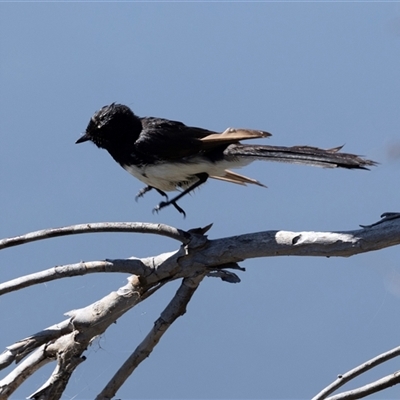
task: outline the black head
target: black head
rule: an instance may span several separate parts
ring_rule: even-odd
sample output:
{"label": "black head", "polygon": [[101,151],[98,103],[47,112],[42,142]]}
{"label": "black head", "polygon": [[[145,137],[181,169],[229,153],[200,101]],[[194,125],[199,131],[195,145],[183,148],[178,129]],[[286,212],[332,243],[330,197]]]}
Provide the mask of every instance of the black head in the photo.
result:
{"label": "black head", "polygon": [[76,141],[76,143],[81,143],[87,141],[91,141],[99,147],[109,150],[117,146],[124,146],[133,144],[140,134],[142,127],[140,119],[132,112],[130,108],[124,105],[113,103],[103,107],[93,115],[89,122],[89,123],[83,136]]}

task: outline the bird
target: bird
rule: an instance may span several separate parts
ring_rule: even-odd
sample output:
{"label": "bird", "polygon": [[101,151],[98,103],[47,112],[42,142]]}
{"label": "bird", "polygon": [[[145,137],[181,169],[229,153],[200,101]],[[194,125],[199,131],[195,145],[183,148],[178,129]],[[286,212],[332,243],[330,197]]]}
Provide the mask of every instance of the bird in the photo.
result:
{"label": "bird", "polygon": [[[326,149],[308,146],[294,146],[290,147],[252,144],[242,144],[241,141],[271,137],[271,133],[262,130],[229,128],[220,133],[202,128],[188,126],[181,122],[155,117],[138,117],[128,106],[114,102],[101,108],[91,118],[84,133],[75,143],[91,141],[99,148],[107,150],[114,160],[128,172],[147,185],[136,195],[136,201],[153,188],[166,199],[153,208],[153,213],[171,205],[185,217],[186,213],[176,202],[211,178],[241,185],[252,184],[267,187],[259,181],[231,171],[245,166],[256,160],[273,161],[302,164],[319,167],[367,170],[378,163],[357,155],[341,152],[342,146]],[[170,200],[166,192],[179,190],[181,192]]]}

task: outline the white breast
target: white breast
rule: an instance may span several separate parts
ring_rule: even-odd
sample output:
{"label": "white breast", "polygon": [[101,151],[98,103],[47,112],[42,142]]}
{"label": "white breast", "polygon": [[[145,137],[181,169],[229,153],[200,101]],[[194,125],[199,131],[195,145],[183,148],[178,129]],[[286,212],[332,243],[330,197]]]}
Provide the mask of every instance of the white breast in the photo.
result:
{"label": "white breast", "polygon": [[211,176],[224,176],[226,168],[239,168],[247,164],[250,160],[242,161],[244,160],[228,161],[224,160],[216,162],[212,162],[205,160],[201,157],[196,157],[184,162],[164,162],[140,167],[124,165],[123,168],[136,178],[148,185],[159,189],[163,191],[172,191],[178,188],[187,188],[199,179],[194,175],[201,173],[206,173]]}

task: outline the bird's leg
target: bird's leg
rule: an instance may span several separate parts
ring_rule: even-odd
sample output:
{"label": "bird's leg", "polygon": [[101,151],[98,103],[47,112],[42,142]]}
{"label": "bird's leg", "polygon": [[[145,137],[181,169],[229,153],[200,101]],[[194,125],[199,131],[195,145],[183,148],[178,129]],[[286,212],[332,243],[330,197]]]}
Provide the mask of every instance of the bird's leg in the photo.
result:
{"label": "bird's leg", "polygon": [[153,189],[156,189],[157,192],[163,196],[168,200],[168,197],[166,193],[158,189],[151,186],[146,186],[139,191],[135,197],[135,200],[138,201],[138,199],[144,196],[144,194],[148,192]]}
{"label": "bird's leg", "polygon": [[186,214],[182,208],[178,206],[176,202],[190,192],[199,186],[206,182],[209,176],[207,173],[200,173],[196,175],[198,179],[194,184],[193,184],[175,197],[173,199],[161,202],[153,209],[153,213],[158,211],[167,206],[172,205],[182,214],[186,217]]}
{"label": "bird's leg", "polygon": [[166,198],[167,201],[168,199],[168,195],[163,191],[157,188],[155,188],[158,193]]}

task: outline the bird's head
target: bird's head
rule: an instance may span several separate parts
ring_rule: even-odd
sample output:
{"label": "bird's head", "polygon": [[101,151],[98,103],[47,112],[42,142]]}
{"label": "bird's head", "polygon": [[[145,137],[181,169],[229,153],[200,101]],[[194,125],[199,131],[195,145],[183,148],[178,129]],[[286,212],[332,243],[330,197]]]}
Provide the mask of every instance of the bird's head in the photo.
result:
{"label": "bird's head", "polygon": [[130,108],[124,105],[113,103],[103,107],[93,115],[89,122],[85,132],[76,142],[76,144],[85,142],[86,141],[91,141],[101,148],[108,149],[106,150],[112,149],[115,145],[122,146],[127,145],[130,141],[135,141],[139,135],[142,128],[140,119],[132,112]]}

